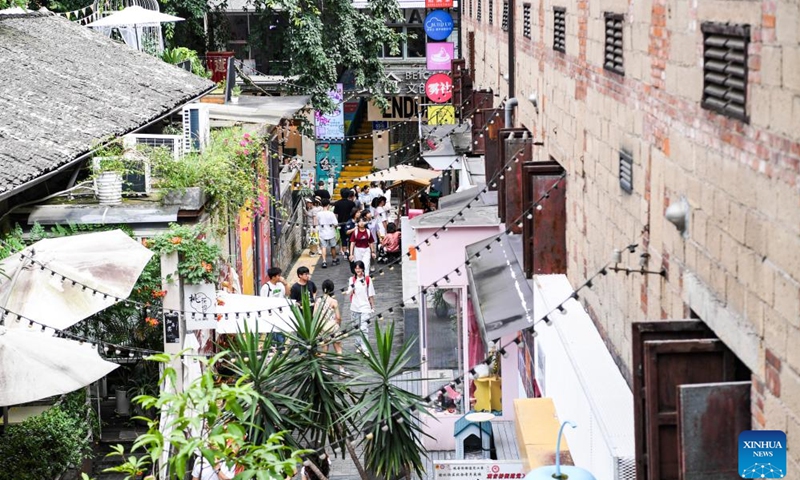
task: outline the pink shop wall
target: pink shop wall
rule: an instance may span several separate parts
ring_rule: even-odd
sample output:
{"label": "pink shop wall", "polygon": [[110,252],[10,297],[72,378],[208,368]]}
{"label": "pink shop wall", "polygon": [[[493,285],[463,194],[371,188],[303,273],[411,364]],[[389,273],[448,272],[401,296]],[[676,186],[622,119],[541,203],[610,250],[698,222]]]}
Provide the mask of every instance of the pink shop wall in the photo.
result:
{"label": "pink shop wall", "polygon": [[[420,250],[417,254],[417,280],[420,287],[430,285],[434,282],[439,281],[441,286],[449,285],[441,280],[444,275],[448,275],[450,279],[449,286],[467,286],[468,278],[463,265],[465,261],[465,246],[497,234],[504,230],[498,225],[488,226],[451,227],[446,231],[441,231],[437,228],[418,227],[416,231],[418,244],[430,237],[430,245],[420,244]],[[460,276],[452,272],[457,267],[463,272]],[[431,237],[438,231],[439,239]]]}

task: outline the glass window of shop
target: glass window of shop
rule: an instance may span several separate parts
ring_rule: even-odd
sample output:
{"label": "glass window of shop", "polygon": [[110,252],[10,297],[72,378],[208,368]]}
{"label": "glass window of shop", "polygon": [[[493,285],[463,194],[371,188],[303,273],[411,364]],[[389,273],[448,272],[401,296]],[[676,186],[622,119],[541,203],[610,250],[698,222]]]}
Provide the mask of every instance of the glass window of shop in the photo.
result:
{"label": "glass window of shop", "polygon": [[[425,58],[426,54],[426,49],[427,37],[424,30],[424,23],[426,10],[422,8],[406,8],[402,10],[404,19],[403,23],[391,23],[390,26],[396,32],[407,35],[407,39],[400,42],[399,51],[392,53],[388,45],[385,45],[382,53],[382,58],[391,59],[416,59]],[[446,41],[453,42],[457,42],[457,34],[458,24],[456,19],[456,23],[453,32]]]}

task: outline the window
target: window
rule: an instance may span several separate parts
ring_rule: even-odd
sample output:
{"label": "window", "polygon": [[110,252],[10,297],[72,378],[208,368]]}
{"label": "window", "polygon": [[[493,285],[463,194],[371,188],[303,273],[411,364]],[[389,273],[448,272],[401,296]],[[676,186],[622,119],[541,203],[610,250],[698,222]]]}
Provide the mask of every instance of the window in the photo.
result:
{"label": "window", "polygon": [[523,37],[531,39],[531,4],[525,3],[523,6]]}
{"label": "window", "polygon": [[477,0],[477,21],[480,22],[482,21],[482,6],[483,0]]}
{"label": "window", "polygon": [[565,43],[566,35],[566,9],[562,7],[554,7],[554,38],[553,49],[562,53],[566,51]]}
{"label": "window", "polygon": [[750,35],[750,25],[732,25],[708,22],[701,25],[704,41],[704,77],[703,92],[701,104],[703,108],[711,110],[721,114],[747,122],[749,121],[746,111],[747,71],[747,52]]}
{"label": "window", "polygon": [[622,14],[607,13],[605,15],[605,53],[603,65],[605,69],[619,74],[624,76],[623,53],[623,22],[624,18]]}
{"label": "window", "polygon": [[509,4],[508,0],[504,0],[503,4],[502,21],[502,30],[504,31],[508,31],[509,27]]}
{"label": "window", "polygon": [[494,4],[494,0],[489,0],[488,7],[488,21],[489,25],[493,25],[493,16]]}

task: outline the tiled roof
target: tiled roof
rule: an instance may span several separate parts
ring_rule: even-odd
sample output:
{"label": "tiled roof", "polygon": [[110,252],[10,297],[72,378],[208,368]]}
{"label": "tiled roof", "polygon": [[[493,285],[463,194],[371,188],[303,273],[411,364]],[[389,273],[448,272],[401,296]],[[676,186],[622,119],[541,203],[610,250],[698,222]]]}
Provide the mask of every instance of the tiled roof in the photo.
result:
{"label": "tiled roof", "polygon": [[125,134],[150,122],[213,87],[211,82],[127,46],[63,18],[47,13],[0,15],[0,197],[30,181],[68,164],[94,148],[100,141]]}

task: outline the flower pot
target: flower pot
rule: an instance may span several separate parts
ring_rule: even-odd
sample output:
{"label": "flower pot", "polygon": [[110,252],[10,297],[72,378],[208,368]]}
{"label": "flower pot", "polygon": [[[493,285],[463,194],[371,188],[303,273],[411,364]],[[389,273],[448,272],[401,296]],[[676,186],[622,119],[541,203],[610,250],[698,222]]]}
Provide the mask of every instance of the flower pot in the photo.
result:
{"label": "flower pot", "polygon": [[239,97],[237,96],[232,96],[231,99],[231,103],[234,104],[238,104],[239,100]]}
{"label": "flower pot", "polygon": [[124,416],[130,416],[130,400],[128,397],[128,391],[126,390],[116,389],[116,411],[117,415]]}
{"label": "flower pot", "polygon": [[101,172],[95,180],[95,192],[100,204],[105,205],[116,205],[121,203],[122,197],[122,175],[118,172]]}

